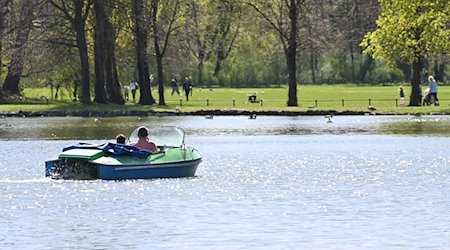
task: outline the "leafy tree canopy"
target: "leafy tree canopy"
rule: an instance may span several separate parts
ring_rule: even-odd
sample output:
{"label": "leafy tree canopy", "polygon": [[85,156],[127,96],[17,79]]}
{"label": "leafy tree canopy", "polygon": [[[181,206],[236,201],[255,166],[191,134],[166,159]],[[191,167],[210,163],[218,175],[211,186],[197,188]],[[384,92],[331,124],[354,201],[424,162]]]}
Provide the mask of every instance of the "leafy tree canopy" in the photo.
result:
{"label": "leafy tree canopy", "polygon": [[365,48],[364,52],[372,55],[374,58],[385,62],[392,66],[400,60],[410,64],[417,61],[418,59],[449,52],[450,50],[450,5],[447,0],[380,0],[381,12],[377,22],[377,29],[367,34],[361,44]]}

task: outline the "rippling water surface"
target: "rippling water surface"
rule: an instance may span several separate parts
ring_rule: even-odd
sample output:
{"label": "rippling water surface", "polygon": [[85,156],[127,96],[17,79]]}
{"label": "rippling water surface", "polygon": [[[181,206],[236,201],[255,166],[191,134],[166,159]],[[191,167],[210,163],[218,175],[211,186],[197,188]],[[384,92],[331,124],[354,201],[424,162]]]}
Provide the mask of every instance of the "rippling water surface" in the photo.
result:
{"label": "rippling water surface", "polygon": [[[445,117],[335,117],[331,125],[322,117],[258,117],[255,121],[240,117],[217,117],[212,120],[196,117],[134,120],[119,118],[103,121],[106,127],[111,123],[119,124],[108,129],[110,134],[96,134],[98,124],[90,124],[91,119],[70,118],[68,122],[61,118],[53,118],[43,123],[41,119],[0,119],[0,200],[0,248],[7,249],[312,249],[448,249],[450,245],[450,137],[446,132],[436,133],[439,129],[448,130],[449,119]],[[142,123],[180,125],[186,128],[188,144],[198,149],[204,158],[194,178],[117,181],[65,181],[44,179],[44,161],[56,157],[62,147],[79,141],[83,134],[78,137],[62,131],[83,126],[87,141],[97,143],[113,137],[120,129],[129,130]],[[402,132],[404,127],[420,132]],[[13,131],[23,131],[23,138]],[[47,130],[55,127],[49,136]],[[52,133],[57,140],[50,140]]]}

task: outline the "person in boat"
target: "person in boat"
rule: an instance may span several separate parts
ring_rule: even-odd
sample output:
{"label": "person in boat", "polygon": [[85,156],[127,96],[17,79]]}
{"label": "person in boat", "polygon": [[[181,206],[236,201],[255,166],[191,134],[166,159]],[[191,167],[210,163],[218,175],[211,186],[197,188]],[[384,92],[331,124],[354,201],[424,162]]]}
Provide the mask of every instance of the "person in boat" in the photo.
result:
{"label": "person in boat", "polygon": [[150,141],[148,137],[148,131],[146,127],[143,126],[138,129],[138,140],[135,142],[131,144],[131,145],[147,151],[154,152],[159,151],[159,150],[154,142]]}
{"label": "person in boat", "polygon": [[119,144],[125,144],[126,142],[126,137],[122,134],[118,134],[116,137],[116,143]]}

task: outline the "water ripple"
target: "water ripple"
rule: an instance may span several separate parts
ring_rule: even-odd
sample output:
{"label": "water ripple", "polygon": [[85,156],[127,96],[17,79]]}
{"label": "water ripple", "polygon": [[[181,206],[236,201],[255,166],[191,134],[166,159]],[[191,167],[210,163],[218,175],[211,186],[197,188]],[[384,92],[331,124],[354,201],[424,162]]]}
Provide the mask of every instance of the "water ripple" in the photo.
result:
{"label": "water ripple", "polygon": [[380,135],[326,134],[322,135],[270,135],[194,136],[189,138],[191,144],[200,150],[204,157],[195,178],[113,181],[69,181],[43,179],[43,161],[52,158],[66,145],[75,141],[0,141],[0,150],[9,154],[17,153],[28,160],[19,161],[12,157],[2,157],[0,161],[0,215],[2,236],[0,240],[0,248],[54,249],[57,241],[60,248],[69,249],[87,248],[92,249],[119,248],[192,249],[290,249],[314,248],[321,249],[350,249],[356,246],[361,249],[387,249],[406,248],[445,249],[450,245],[449,212],[450,202],[447,196],[450,190],[448,139],[444,137]]}

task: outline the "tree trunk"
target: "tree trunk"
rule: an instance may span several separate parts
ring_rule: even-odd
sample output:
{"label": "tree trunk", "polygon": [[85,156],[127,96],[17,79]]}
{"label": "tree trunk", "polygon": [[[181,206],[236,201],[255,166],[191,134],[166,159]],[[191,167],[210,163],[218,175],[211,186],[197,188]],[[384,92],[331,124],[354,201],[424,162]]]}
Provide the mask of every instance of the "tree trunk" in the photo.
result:
{"label": "tree trunk", "polygon": [[217,57],[214,71],[213,76],[217,78],[219,75],[221,68],[223,59],[224,61],[225,59],[223,48],[223,46],[224,46],[222,41],[219,41],[219,43],[217,51]]}
{"label": "tree trunk", "polygon": [[201,61],[199,58],[198,65],[198,73],[197,82],[199,86],[203,86],[203,77],[204,67],[203,58]]}
{"label": "tree trunk", "polygon": [[316,82],[316,61],[317,59],[315,55],[314,51],[311,51],[310,58],[310,62],[311,76],[311,80],[314,85]]}
{"label": "tree trunk", "polygon": [[366,55],[364,60],[362,64],[363,65],[360,65],[358,76],[358,80],[361,82],[364,82],[367,74],[368,71],[369,73],[369,70],[373,62],[374,61],[372,57],[368,55]]}
{"label": "tree trunk", "polygon": [[356,75],[355,72],[355,66],[354,51],[353,47],[350,43],[349,53],[350,52],[351,71],[351,82],[355,82]]}
{"label": "tree trunk", "polygon": [[81,89],[80,100],[81,104],[87,104],[91,103],[90,94],[90,76],[89,59],[87,46],[85,26],[86,20],[83,16],[82,11],[83,13],[83,1],[73,0],[75,8],[75,16],[72,23],[74,29],[76,34],[76,39],[80,60]]}
{"label": "tree trunk", "polygon": [[296,0],[290,0],[289,18],[290,20],[290,33],[288,39],[288,45],[286,53],[285,51],[286,56],[288,73],[289,73],[289,84],[288,97],[288,101],[287,106],[298,106],[297,95],[297,91],[296,72],[297,68],[296,61],[297,37],[297,31],[298,33],[297,25],[298,19],[297,10],[298,6],[297,5]]}
{"label": "tree trunk", "polygon": [[94,89],[95,93],[94,102],[97,103],[107,103],[105,88],[105,73],[104,69],[105,61],[105,51],[104,47],[105,41],[105,23],[104,0],[94,0],[95,24],[95,42],[94,46],[95,64],[95,80]]}
{"label": "tree trunk", "polygon": [[421,82],[421,74],[423,66],[423,60],[424,59],[420,58],[415,62],[414,61],[412,66],[413,70],[413,76],[411,82],[412,91],[410,97],[410,101],[409,106],[420,106],[421,104],[420,95],[421,95],[419,86]]}
{"label": "tree trunk", "polygon": [[446,65],[446,63],[440,62],[436,60],[435,59],[434,68],[434,77],[436,81],[438,81],[442,82],[444,78],[445,69]]}
{"label": "tree trunk", "polygon": [[135,24],[136,46],[136,56],[138,73],[140,88],[140,97],[139,104],[144,105],[151,105],[155,103],[155,101],[152,95],[150,81],[149,65],[147,57],[147,46],[148,30],[145,17],[145,5],[143,0],[133,0],[133,7],[135,18]]}
{"label": "tree trunk", "polygon": [[[156,61],[157,61],[158,82],[159,103],[157,104],[162,105],[166,105],[165,102],[164,90],[163,77],[163,70],[162,57],[158,57]],[[160,76],[162,77],[159,77]]]}
{"label": "tree trunk", "polygon": [[219,75],[219,73],[222,68],[222,61],[224,60],[223,57],[223,51],[222,49],[218,49],[217,51],[217,55],[216,66],[214,68],[214,77],[218,77]]}
{"label": "tree trunk", "polygon": [[152,7],[151,22],[153,33],[153,38],[155,54],[157,64],[158,78],[159,105],[166,105],[165,102],[164,94],[163,75],[163,66],[162,62],[163,58],[163,53],[160,48],[159,41],[159,37],[157,23],[157,17],[159,0],[152,0]]}
{"label": "tree trunk", "polygon": [[[2,46],[3,42],[3,38],[4,20],[4,9],[3,2],[1,6],[0,4],[0,76],[2,75],[3,63],[2,56],[3,58],[3,48]],[[1,89],[0,91],[0,98],[1,96]]]}
{"label": "tree trunk", "polygon": [[[3,10],[3,6],[0,6],[0,78],[2,75],[3,65],[3,61],[2,59],[3,55],[2,50],[3,50],[2,46],[3,40],[2,42],[3,34],[3,29],[4,19]],[[0,88],[0,99],[4,98],[3,90],[4,89]],[[1,81],[1,77],[0,79]]]}
{"label": "tree trunk", "polygon": [[288,100],[287,105],[290,106],[298,106],[297,97],[297,93],[296,72],[296,59],[295,52],[289,52],[289,50],[286,54],[287,61],[288,77],[288,88],[289,86],[288,93]]}
{"label": "tree trunk", "polygon": [[[0,5],[0,76],[2,75],[3,69],[3,49],[2,45],[3,43],[4,27],[5,19],[7,8],[11,0],[3,0],[1,4]],[[2,97],[3,96],[2,89],[1,87],[0,89],[0,97]]]}
{"label": "tree trunk", "polygon": [[[218,44],[216,50],[217,57],[214,72],[214,77],[219,77],[223,62],[227,59],[230,53],[233,48],[235,40],[238,35],[241,15],[241,11],[233,1],[229,1],[221,0],[219,5],[218,22]],[[236,16],[238,18],[237,23],[237,27],[234,31],[232,28]]]}
{"label": "tree trunk", "polygon": [[115,32],[114,28],[111,23],[107,20],[105,20],[105,43],[104,47],[105,51],[105,62],[106,84],[106,88],[107,98],[108,102],[118,104],[124,104],[124,100],[121,94],[121,87],[118,78],[115,55]]}
{"label": "tree trunk", "polygon": [[26,44],[28,40],[32,25],[33,17],[33,6],[26,1],[23,1],[20,12],[20,17],[19,24],[15,38],[12,50],[12,55],[10,63],[8,68],[8,72],[3,85],[3,90],[6,95],[21,95],[19,85],[25,61],[26,55]]}

